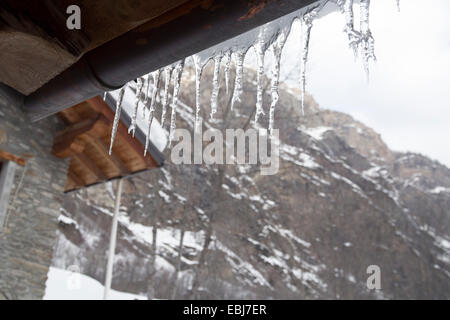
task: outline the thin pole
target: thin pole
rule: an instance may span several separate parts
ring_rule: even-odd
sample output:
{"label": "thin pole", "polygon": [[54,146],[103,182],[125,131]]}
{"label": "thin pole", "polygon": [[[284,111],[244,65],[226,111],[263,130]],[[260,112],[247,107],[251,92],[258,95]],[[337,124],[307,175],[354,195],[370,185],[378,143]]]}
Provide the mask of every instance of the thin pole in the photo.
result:
{"label": "thin pole", "polygon": [[113,269],[113,265],[115,252],[117,233],[118,218],[121,200],[122,188],[123,179],[119,179],[117,184],[117,188],[116,192],[114,213],[111,230],[109,247],[108,258],[104,291],[104,300],[107,300],[109,296],[111,286]]}

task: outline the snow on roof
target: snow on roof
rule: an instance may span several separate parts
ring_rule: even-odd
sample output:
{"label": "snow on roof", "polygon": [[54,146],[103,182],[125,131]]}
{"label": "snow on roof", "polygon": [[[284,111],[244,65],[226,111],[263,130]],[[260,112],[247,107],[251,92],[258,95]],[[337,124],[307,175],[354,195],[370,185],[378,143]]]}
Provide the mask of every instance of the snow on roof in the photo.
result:
{"label": "snow on roof", "polygon": [[[157,119],[153,117],[152,125],[150,133],[150,140],[161,153],[164,150],[168,142],[168,136],[166,132],[162,127]],[[136,99],[136,85],[134,82],[130,82],[125,91],[123,100],[122,105],[122,112],[124,112],[131,118],[133,113]],[[146,136],[148,129],[148,121],[149,113],[147,108],[144,117],[144,106],[142,102],[138,106],[137,122],[137,126],[140,131]],[[117,101],[120,90],[116,90],[108,93],[115,101]]]}

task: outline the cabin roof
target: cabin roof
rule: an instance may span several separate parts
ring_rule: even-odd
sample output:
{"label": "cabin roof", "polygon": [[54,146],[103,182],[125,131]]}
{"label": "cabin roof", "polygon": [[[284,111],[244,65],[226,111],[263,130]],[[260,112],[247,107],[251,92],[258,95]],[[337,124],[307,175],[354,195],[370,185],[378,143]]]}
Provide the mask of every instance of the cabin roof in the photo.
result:
{"label": "cabin roof", "polygon": [[65,192],[69,192],[108,181],[133,175],[162,166],[165,159],[160,151],[150,140],[148,153],[144,157],[145,136],[142,129],[138,127],[134,138],[128,134],[128,128],[132,120],[127,112],[122,112],[111,155],[109,155],[109,148],[114,117],[114,110],[115,100],[111,95],[105,102],[101,97],[97,96],[58,113],[57,116],[65,123],[65,128],[55,135],[52,153],[56,158],[69,159],[69,167]]}

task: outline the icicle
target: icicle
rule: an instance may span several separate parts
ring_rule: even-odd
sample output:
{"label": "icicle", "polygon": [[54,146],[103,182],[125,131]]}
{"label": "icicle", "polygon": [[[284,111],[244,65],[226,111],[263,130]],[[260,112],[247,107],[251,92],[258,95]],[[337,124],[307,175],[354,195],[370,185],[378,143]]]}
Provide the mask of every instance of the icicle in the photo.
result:
{"label": "icicle", "polygon": [[137,80],[136,93],[134,109],[131,121],[132,120],[131,124],[128,130],[128,134],[132,132],[132,134],[134,138],[136,128],[138,108],[143,87],[144,83],[143,78],[138,78]]}
{"label": "icicle", "polygon": [[162,109],[161,122],[161,126],[164,127],[164,125],[166,117],[167,109],[169,98],[169,88],[172,75],[172,74],[174,67],[175,66],[171,65],[164,68],[165,78],[164,95],[162,101]]}
{"label": "icicle", "polygon": [[264,66],[265,55],[264,44],[264,34],[265,28],[263,27],[260,31],[259,37],[254,47],[257,58],[257,98],[256,105],[255,120],[255,124],[257,124],[259,119],[260,115],[264,115],[263,105],[263,88]]}
{"label": "icicle", "polygon": [[301,70],[300,78],[301,92],[301,105],[303,116],[304,114],[304,108],[306,85],[306,66],[308,58],[310,37],[313,24],[313,22],[318,12],[315,10],[313,10],[304,14],[301,20],[302,26],[302,37],[301,42],[302,40],[301,51],[301,66],[300,64]]}
{"label": "icicle", "polygon": [[148,127],[146,136],[146,140],[144,153],[144,157],[146,156],[148,149],[150,139],[151,125],[152,127],[153,117],[153,113],[151,109],[149,112]]}
{"label": "icicle", "polygon": [[402,11],[400,9],[400,0],[396,0],[397,8],[398,12]]}
{"label": "icicle", "polygon": [[369,80],[369,61],[371,60],[377,61],[374,52],[374,41],[369,26],[369,14],[370,0],[360,0],[359,4],[360,10],[360,31],[355,30],[354,21],[354,15],[353,8],[354,0],[337,0],[336,2],[340,9],[345,16],[346,24],[344,31],[347,35],[349,40],[349,46],[353,51],[356,59],[358,55],[358,50],[360,50],[363,62],[364,69],[368,80]]}
{"label": "icicle", "polygon": [[360,43],[363,62],[364,67],[367,76],[367,80],[369,80],[369,62],[372,58],[376,62],[376,58],[374,52],[374,40],[371,33],[369,26],[370,2],[370,0],[360,0],[360,8],[361,14],[360,12],[361,20],[360,24],[361,34],[361,43]]}
{"label": "icicle", "polygon": [[120,89],[116,105],[115,117],[114,118],[112,130],[110,142],[109,155],[113,154],[112,153],[112,149],[118,127],[120,118],[121,110],[124,94],[127,87],[127,84]]}
{"label": "icicle", "polygon": [[169,145],[170,145],[173,139],[176,127],[176,109],[178,102],[179,89],[180,89],[182,73],[184,68],[184,60],[181,60],[176,66],[174,72],[175,73],[174,78],[174,84],[171,109],[172,107],[171,121],[170,126]]}
{"label": "icicle", "polygon": [[279,97],[278,89],[279,83],[280,66],[280,62],[278,58],[277,57],[274,66],[272,77],[271,88],[271,104],[269,114],[269,135],[272,136],[273,129],[274,125],[274,116],[276,104],[278,103]]}
{"label": "icicle", "polygon": [[213,85],[213,89],[211,97],[211,112],[210,116],[212,120],[214,116],[214,115],[217,111],[218,97],[220,89],[219,72],[220,74],[220,64],[223,56],[222,55],[218,55],[214,57],[214,68]]}
{"label": "icicle", "polygon": [[347,35],[349,42],[349,47],[353,50],[355,58],[356,59],[358,55],[358,45],[360,37],[360,33],[355,30],[354,25],[354,17],[353,6],[354,0],[339,0],[337,3],[341,11],[345,15],[346,25],[344,31]]}
{"label": "icicle", "polygon": [[269,135],[272,136],[274,125],[274,118],[275,108],[277,104],[279,99],[279,95],[278,91],[279,83],[280,71],[281,57],[283,49],[290,31],[290,27],[282,29],[275,43],[273,43],[272,48],[273,53],[275,60],[274,66],[273,67],[273,71],[271,85],[271,99],[272,99],[270,108],[269,117]]}
{"label": "icicle", "polygon": [[229,81],[231,65],[231,54],[232,54],[231,50],[229,50],[225,53],[224,57],[225,61],[225,67],[224,71],[225,75],[226,93],[228,94],[229,90]]}
{"label": "icicle", "polygon": [[151,75],[149,74],[146,76],[144,88],[146,89],[145,96],[143,103],[143,117],[145,118],[146,111],[148,104],[149,100],[150,88],[150,83]]}
{"label": "icicle", "polygon": [[231,107],[232,110],[233,108],[235,103],[241,101],[240,98],[243,91],[243,67],[245,52],[242,50],[240,50],[234,53],[236,58],[236,68],[235,83],[234,90],[232,98]]}
{"label": "icicle", "polygon": [[195,69],[195,89],[196,105],[195,126],[194,130],[198,130],[201,107],[200,100],[201,96],[200,91],[200,86],[203,69],[203,64],[202,66],[200,56],[196,55],[195,54],[192,58],[194,63]]}
{"label": "icicle", "polygon": [[145,95],[143,103],[145,105],[147,105],[150,97],[149,95],[150,93],[150,88],[151,74],[148,74],[145,79],[145,86],[144,84],[145,91]]}
{"label": "icicle", "polygon": [[[151,75],[153,79],[153,89],[151,97],[151,102],[149,112],[148,127],[148,131],[147,131],[145,148],[144,152],[144,156],[146,156],[148,149],[150,137],[151,128],[154,115],[154,107],[156,100],[157,93],[159,88],[159,82],[161,70],[154,71]],[[150,82],[147,83],[150,85]],[[150,79],[150,74],[149,77]]]}

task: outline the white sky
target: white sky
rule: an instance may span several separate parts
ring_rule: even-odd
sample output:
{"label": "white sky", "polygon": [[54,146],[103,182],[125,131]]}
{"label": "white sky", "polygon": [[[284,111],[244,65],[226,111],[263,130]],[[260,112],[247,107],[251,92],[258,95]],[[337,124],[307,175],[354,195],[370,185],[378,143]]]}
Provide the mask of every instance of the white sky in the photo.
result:
{"label": "white sky", "polygon": [[[450,0],[401,0],[401,12],[397,11],[395,0],[372,0],[370,24],[375,41],[375,48],[378,61],[371,65],[370,83],[368,83],[360,60],[355,62],[353,52],[349,49],[346,36],[343,32],[344,19],[338,12],[328,15],[315,22],[312,32],[307,78],[307,91],[313,95],[321,107],[345,112],[379,132],[392,150],[420,152],[450,167]],[[299,25],[295,24],[283,56],[282,69],[287,70],[298,64],[299,48]]]}

